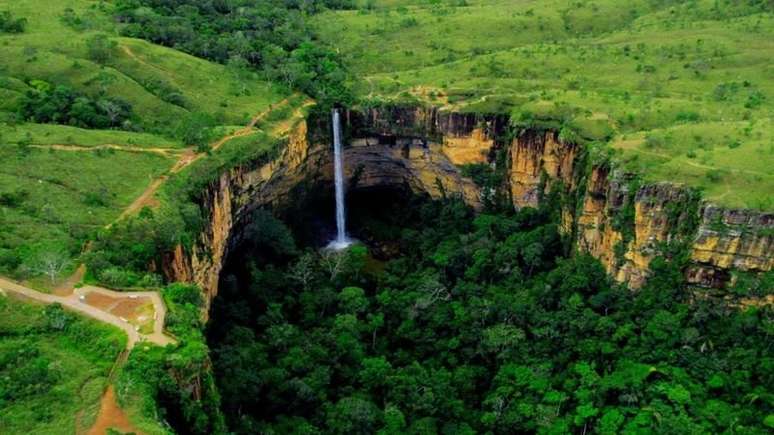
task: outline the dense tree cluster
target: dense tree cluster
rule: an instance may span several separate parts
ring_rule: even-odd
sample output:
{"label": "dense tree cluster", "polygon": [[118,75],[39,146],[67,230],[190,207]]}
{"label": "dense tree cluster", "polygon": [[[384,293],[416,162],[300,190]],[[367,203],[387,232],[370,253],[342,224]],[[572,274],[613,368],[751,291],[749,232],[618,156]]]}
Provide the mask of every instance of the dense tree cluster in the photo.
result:
{"label": "dense tree cluster", "polygon": [[91,250],[86,255],[85,261],[91,274],[101,283],[115,288],[140,287],[157,287],[161,282],[160,276],[147,271],[149,266],[153,266],[157,271],[160,265],[156,263],[163,253],[172,251],[177,243],[183,243],[182,232],[186,226],[185,217],[190,215],[190,219],[194,220],[198,219],[197,211],[182,205],[178,212],[153,212],[147,208],[142,210],[138,216],[125,220],[98,234]]}
{"label": "dense tree cluster", "polygon": [[0,11],[0,33],[22,33],[26,30],[27,20],[26,18],[18,18],[14,17],[10,11]]}
{"label": "dense tree cluster", "polygon": [[85,128],[131,128],[132,108],[129,103],[121,99],[113,97],[105,97],[93,98],[83,94],[65,85],[55,85],[39,80],[34,80],[30,83],[31,89],[27,91],[21,99],[19,105],[19,114],[25,120],[41,123],[49,123],[70,125]]}
{"label": "dense tree cluster", "polygon": [[368,224],[368,228],[391,227],[400,253],[382,262],[369,257],[361,246],[341,254],[299,249],[281,223],[265,215],[254,220],[253,228],[247,232],[249,251],[239,258],[249,260],[224,277],[208,332],[216,377],[229,429],[237,433],[423,433],[719,433],[724,432],[765,433],[774,423],[774,359],[771,352],[771,308],[738,309],[711,298],[690,298],[682,278],[680,246],[671,246],[653,264],[654,278],[638,293],[613,284],[597,260],[580,255],[567,258],[551,208],[475,215],[458,200],[447,200],[400,207]]}
{"label": "dense tree cluster", "polygon": [[29,396],[47,393],[56,383],[58,373],[48,369],[51,364],[50,359],[40,355],[39,344],[27,341],[19,343],[4,352],[0,357],[0,406]]}
{"label": "dense tree cluster", "polygon": [[293,1],[287,0],[245,1],[174,0],[121,0],[117,2],[116,14],[119,21],[125,23],[122,34],[144,39],[214,61],[236,65],[248,65],[265,71],[268,78],[301,90],[321,100],[339,101],[349,98],[344,83],[346,75],[334,52],[315,43],[305,17],[326,8],[342,9],[355,7],[353,0]]}

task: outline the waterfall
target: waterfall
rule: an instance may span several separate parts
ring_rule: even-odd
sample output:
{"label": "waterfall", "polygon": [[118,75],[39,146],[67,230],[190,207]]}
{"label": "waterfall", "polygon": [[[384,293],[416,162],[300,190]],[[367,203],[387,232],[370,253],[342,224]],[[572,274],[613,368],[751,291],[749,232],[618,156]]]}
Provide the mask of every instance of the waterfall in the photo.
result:
{"label": "waterfall", "polygon": [[334,175],[335,189],[337,237],[331,242],[328,247],[336,250],[343,249],[351,244],[351,240],[347,237],[346,230],[346,211],[344,181],[343,160],[341,138],[341,134],[340,115],[338,109],[334,109],[332,115],[333,131],[334,153]]}

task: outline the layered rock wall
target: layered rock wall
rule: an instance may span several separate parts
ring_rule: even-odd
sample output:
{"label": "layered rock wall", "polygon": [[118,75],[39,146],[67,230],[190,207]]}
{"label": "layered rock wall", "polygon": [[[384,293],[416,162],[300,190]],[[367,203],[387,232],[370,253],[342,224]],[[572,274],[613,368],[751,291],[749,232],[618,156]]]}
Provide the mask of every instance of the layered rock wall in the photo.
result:
{"label": "layered rock wall", "polygon": [[577,145],[569,143],[562,143],[555,131],[527,130],[516,137],[510,144],[510,166],[509,175],[512,201],[516,207],[538,206],[540,189],[550,189],[560,181],[565,189],[572,189],[576,181],[573,174],[577,159]]}
{"label": "layered rock wall", "polygon": [[[774,268],[774,214],[748,210],[730,210],[700,202],[695,193],[684,187],[668,183],[649,184],[632,191],[627,174],[615,174],[606,166],[592,168],[588,180],[582,208],[577,218],[577,247],[582,252],[587,252],[601,261],[609,273],[620,282],[627,282],[631,288],[639,288],[646,279],[650,262],[658,252],[659,244],[677,240],[687,243],[691,252],[691,265],[685,273],[689,282],[702,287],[723,287],[731,278],[731,270],[765,272]],[[634,208],[630,222],[624,215],[626,206]],[[630,225],[627,235],[626,225]]]}
{"label": "layered rock wall", "polygon": [[[344,112],[345,170],[351,189],[391,186],[431,195],[458,194],[474,207],[480,207],[480,192],[473,182],[461,175],[459,165],[484,163],[494,166],[498,151],[508,155],[505,186],[515,207],[537,206],[542,191],[557,188],[580,201],[564,204],[563,217],[565,232],[574,235],[577,249],[598,258],[612,276],[634,288],[641,286],[647,277],[648,267],[660,243],[679,239],[687,243],[692,251],[692,265],[687,272],[688,279],[699,286],[723,286],[730,278],[729,270],[768,271],[774,266],[774,215],[744,210],[727,210],[699,202],[689,189],[667,183],[638,186],[631,183],[632,176],[612,170],[608,164],[587,168],[583,147],[563,142],[554,130],[525,130],[515,135],[508,134],[508,118],[503,116],[445,112],[436,109],[393,106]],[[221,269],[229,251],[241,237],[239,229],[247,224],[254,208],[266,206],[281,208],[289,199],[294,188],[304,181],[332,189],[332,160],[329,120],[324,114],[301,123],[294,128],[280,157],[267,164],[247,164],[226,171],[203,195],[202,207],[209,219],[198,241],[190,251],[178,248],[167,256],[164,269],[169,279],[195,282],[207,292],[208,303],[216,293]]]}
{"label": "layered rock wall", "polygon": [[694,264],[688,270],[688,281],[707,287],[719,287],[731,278],[728,271],[733,269],[745,271],[768,271],[774,269],[774,213],[766,213],[749,210],[727,209],[707,204],[701,211],[701,223],[692,247],[692,260]]}
{"label": "layered rock wall", "polygon": [[[304,182],[333,190],[333,165],[330,140],[318,131],[325,128],[315,124],[315,131],[310,133],[306,122],[301,122],[290,133],[287,145],[277,159],[266,164],[249,163],[227,170],[202,193],[201,206],[207,220],[197,242],[189,250],[179,246],[164,257],[164,271],[168,280],[197,283],[205,292],[208,305],[217,293],[220,274],[228,254],[242,238],[241,229],[248,224],[255,209],[266,206],[281,210],[290,203],[295,188]],[[459,195],[470,205],[477,209],[481,206],[480,191],[472,181],[463,176],[444,150],[450,146],[442,141],[430,142],[414,133],[406,136],[379,134],[377,129],[361,128],[352,124],[352,115],[348,114],[345,128],[348,134],[348,145],[344,150],[345,173],[350,189],[365,189],[388,186],[426,194],[436,198],[442,195]],[[494,140],[479,132],[482,126],[463,127],[447,118],[436,117],[429,128],[442,133],[446,127],[456,132],[449,139],[463,141],[472,148],[490,149]]]}

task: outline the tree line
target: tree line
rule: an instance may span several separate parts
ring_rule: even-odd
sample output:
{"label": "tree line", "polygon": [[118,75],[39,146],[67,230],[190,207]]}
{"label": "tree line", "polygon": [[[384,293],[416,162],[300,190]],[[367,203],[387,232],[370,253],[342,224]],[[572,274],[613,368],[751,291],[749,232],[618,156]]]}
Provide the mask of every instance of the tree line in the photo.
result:
{"label": "tree line", "polygon": [[336,53],[316,41],[314,35],[305,18],[326,9],[351,9],[356,6],[353,0],[290,1],[284,0],[222,2],[205,0],[119,0],[116,4],[116,19],[123,24],[121,31],[125,36],[140,38],[177,49],[193,55],[225,64],[250,67],[264,72],[267,78],[304,92],[323,102],[347,102],[351,97],[346,85],[347,75]]}

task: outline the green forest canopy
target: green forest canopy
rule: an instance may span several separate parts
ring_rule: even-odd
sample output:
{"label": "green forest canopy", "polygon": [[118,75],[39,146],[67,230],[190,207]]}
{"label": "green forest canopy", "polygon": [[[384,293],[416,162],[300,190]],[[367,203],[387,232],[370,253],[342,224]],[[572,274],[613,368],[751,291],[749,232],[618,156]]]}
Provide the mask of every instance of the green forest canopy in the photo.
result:
{"label": "green forest canopy", "polygon": [[[652,263],[653,278],[636,294],[610,280],[598,261],[584,255],[567,257],[551,209],[486,213],[476,216],[458,200],[448,200],[402,207],[368,221],[365,231],[392,235],[401,252],[383,264],[370,259],[361,245],[340,256],[298,249],[281,222],[263,215],[255,234],[287,234],[252,239],[253,247],[239,258],[252,259],[246,276],[227,276],[213,307],[209,336],[216,378],[229,428],[237,433],[504,433],[718,433],[729,431],[764,434],[772,424],[774,367],[771,349],[771,308],[740,311],[712,298],[691,299],[682,277],[680,246],[672,246]],[[755,284],[761,288],[771,287],[771,275]]]}

